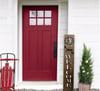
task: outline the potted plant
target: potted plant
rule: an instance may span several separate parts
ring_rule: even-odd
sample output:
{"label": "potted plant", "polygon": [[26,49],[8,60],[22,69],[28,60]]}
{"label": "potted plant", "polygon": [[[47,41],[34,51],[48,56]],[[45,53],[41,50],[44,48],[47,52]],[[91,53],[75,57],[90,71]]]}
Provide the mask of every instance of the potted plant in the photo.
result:
{"label": "potted plant", "polygon": [[82,59],[80,67],[79,74],[78,73],[79,77],[79,91],[90,91],[90,89],[93,77],[93,62],[91,58],[91,54],[90,49],[87,48],[85,44],[84,45],[82,57]]}

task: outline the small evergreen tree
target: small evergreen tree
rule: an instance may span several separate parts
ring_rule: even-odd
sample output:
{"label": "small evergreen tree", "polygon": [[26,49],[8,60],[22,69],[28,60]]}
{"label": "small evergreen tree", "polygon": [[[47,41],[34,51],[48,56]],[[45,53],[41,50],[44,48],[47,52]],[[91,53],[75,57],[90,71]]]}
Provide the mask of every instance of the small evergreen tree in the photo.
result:
{"label": "small evergreen tree", "polygon": [[92,70],[93,66],[93,62],[92,62],[90,49],[87,48],[85,44],[84,43],[84,47],[82,57],[82,61],[80,67],[79,78],[79,82],[82,83],[91,84],[92,83],[93,75],[93,68]]}

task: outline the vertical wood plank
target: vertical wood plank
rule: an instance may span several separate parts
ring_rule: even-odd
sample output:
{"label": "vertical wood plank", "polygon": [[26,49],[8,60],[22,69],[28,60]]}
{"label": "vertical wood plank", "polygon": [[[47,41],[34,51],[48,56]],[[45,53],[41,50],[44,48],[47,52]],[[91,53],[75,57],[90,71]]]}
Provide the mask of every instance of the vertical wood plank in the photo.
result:
{"label": "vertical wood plank", "polygon": [[65,35],[64,38],[64,76],[63,87],[63,91],[73,91],[74,75],[74,35]]}

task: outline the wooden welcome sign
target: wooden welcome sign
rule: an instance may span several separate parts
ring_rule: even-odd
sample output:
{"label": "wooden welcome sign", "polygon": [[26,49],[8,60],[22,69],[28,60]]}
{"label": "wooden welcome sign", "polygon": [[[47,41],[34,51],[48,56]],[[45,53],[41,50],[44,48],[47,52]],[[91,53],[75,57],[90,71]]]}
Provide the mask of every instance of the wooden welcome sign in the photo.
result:
{"label": "wooden welcome sign", "polygon": [[73,91],[73,85],[74,81],[73,83],[74,79],[74,75],[73,77],[74,73],[74,35],[65,35],[64,38],[64,76],[63,87],[63,91]]}

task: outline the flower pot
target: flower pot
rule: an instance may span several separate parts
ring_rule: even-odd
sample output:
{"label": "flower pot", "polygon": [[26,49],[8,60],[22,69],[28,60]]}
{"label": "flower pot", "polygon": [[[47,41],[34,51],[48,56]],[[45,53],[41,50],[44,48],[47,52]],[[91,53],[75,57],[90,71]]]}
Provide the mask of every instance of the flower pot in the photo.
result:
{"label": "flower pot", "polygon": [[91,84],[90,86],[90,84],[80,83],[79,84],[79,91],[90,91]]}

